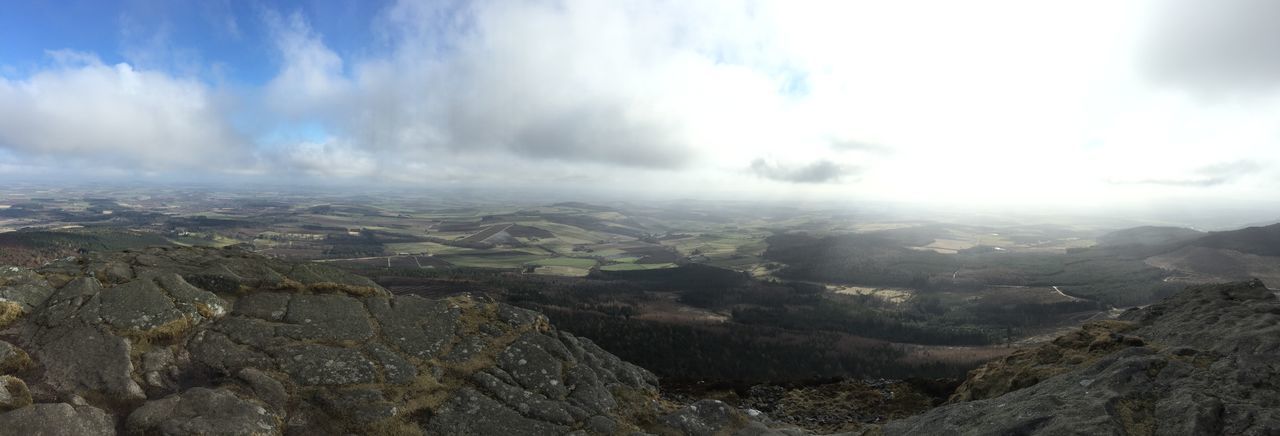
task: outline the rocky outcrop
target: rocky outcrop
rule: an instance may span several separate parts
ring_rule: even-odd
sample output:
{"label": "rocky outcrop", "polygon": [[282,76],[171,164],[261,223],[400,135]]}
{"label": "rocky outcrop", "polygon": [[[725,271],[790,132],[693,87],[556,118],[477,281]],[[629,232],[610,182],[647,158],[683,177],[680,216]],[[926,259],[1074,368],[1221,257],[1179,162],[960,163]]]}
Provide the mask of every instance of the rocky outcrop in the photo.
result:
{"label": "rocky outcrop", "polygon": [[[435,300],[391,294],[371,281],[321,264],[291,264],[235,249],[157,248],[132,252],[96,254],[56,262],[35,270],[0,267],[0,433],[59,435],[190,435],[433,434],[484,435],[803,435],[803,429],[771,420],[763,413],[707,399],[677,409],[658,399],[655,376],[602,350],[588,340],[552,328],[542,314],[467,295]],[[1039,348],[1021,351],[973,371],[947,405],[863,431],[872,434],[1280,434],[1280,301],[1259,282],[1191,288],[1161,303],[1125,313],[1119,320],[1094,323]],[[767,411],[819,418],[847,415],[831,406],[891,401],[881,390],[868,391],[866,401],[828,402],[822,389],[773,397]]]}
{"label": "rocky outcrop", "polygon": [[1141,338],[1125,333],[1135,329],[1136,323],[1116,320],[1105,320],[1086,324],[1077,330],[1057,338],[1047,344],[1035,348],[1022,350],[973,370],[950,398],[949,403],[970,401],[996,397],[1012,391],[1032,386],[1051,377],[1067,372],[1073,367],[1092,362],[1124,348],[1145,345]]}
{"label": "rocky outcrop", "polygon": [[131,252],[98,254],[55,262],[36,270],[6,269],[0,275],[0,357],[0,428],[25,434],[238,435],[388,434],[533,435],[556,434],[796,434],[732,408],[700,403],[678,410],[664,410],[657,400],[656,378],[648,371],[622,361],[587,340],[556,330],[538,313],[466,295],[437,300],[393,295],[373,282],[321,264],[293,264],[261,257],[238,249],[157,248]]}
{"label": "rocky outcrop", "polygon": [[887,424],[872,432],[886,435],[911,434],[1115,434],[1138,435],[1179,434],[1228,434],[1259,435],[1280,433],[1280,300],[1259,281],[1194,287],[1160,303],[1122,314],[1120,320],[1091,325],[1037,349],[1020,352],[975,370],[950,403],[920,415]]}

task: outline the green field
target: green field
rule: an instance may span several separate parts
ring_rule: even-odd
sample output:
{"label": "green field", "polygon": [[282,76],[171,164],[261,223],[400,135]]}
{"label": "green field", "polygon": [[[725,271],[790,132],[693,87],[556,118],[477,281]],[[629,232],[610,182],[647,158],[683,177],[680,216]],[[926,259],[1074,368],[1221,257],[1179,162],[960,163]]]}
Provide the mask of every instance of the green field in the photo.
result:
{"label": "green field", "polygon": [[578,268],[563,266],[539,266],[534,273],[542,275],[567,276],[570,277],[582,277],[587,275],[591,270],[584,268]]}
{"label": "green field", "polygon": [[622,271],[645,270],[672,268],[676,266],[674,263],[650,264],[621,263],[619,264],[615,264],[603,266],[599,269],[606,271]]}
{"label": "green field", "polygon": [[543,266],[556,266],[582,268],[589,268],[595,266],[597,262],[595,259],[564,257],[554,257],[550,258],[540,259],[529,263],[534,265]]}
{"label": "green field", "polygon": [[518,268],[528,263],[531,263],[543,259],[543,257],[520,252],[507,252],[506,253],[479,255],[466,255],[454,254],[438,256],[441,259],[458,266],[467,267],[500,268]]}

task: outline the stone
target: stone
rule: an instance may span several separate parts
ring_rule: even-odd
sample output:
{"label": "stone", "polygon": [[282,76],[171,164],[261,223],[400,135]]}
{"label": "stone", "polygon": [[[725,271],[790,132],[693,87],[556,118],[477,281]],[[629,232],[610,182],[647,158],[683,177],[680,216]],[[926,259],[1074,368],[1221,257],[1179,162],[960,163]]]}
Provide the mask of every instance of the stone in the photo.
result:
{"label": "stone", "polygon": [[717,400],[701,400],[660,418],[661,423],[669,427],[677,430],[682,434],[692,436],[713,436],[735,427],[739,427],[746,424],[742,414],[729,405]]}
{"label": "stone", "polygon": [[82,324],[66,325],[33,333],[25,346],[32,354],[33,359],[44,369],[44,380],[56,393],[67,394],[89,391],[124,400],[146,398],[142,388],[132,377],[133,364],[130,358],[131,344],[124,338],[105,333],[103,328]]}
{"label": "stone", "polygon": [[280,328],[280,334],[297,340],[312,341],[364,341],[371,337],[374,333],[369,314],[360,301],[345,295],[335,294],[297,295],[290,300],[284,322],[291,324]]}
{"label": "stone", "polygon": [[102,290],[98,296],[98,314],[108,326],[127,335],[149,336],[162,335],[172,337],[191,325],[191,320],[175,307],[172,299],[154,280],[140,279]]}
{"label": "stone", "polygon": [[618,426],[616,421],[606,416],[596,415],[588,419],[585,426],[593,432],[599,434],[613,434],[617,430]]}
{"label": "stone", "polygon": [[531,336],[539,336],[534,333],[527,333],[507,347],[498,357],[498,366],[509,374],[524,388],[551,398],[559,400],[566,398],[569,392],[565,385],[562,377],[564,364],[553,355],[537,344]]}
{"label": "stone", "polygon": [[89,406],[74,406],[64,403],[54,404],[35,404],[0,414],[0,428],[8,434],[19,435],[64,436],[112,436],[116,435],[114,418],[103,410]]}
{"label": "stone", "polygon": [[377,363],[381,368],[382,382],[393,384],[407,384],[413,382],[418,374],[417,368],[410,362],[402,356],[396,353],[385,345],[378,343],[372,343],[365,347],[364,352],[375,359]]}
{"label": "stone", "polygon": [[134,278],[134,274],[132,268],[126,263],[118,261],[108,261],[97,267],[93,272],[95,277],[104,283],[113,284],[119,284],[128,282]]}
{"label": "stone", "polygon": [[162,399],[149,401],[129,414],[125,424],[126,432],[130,434],[175,436],[184,435],[238,435],[249,436],[279,434],[282,424],[281,419],[256,401],[243,399],[228,390],[198,387]]}
{"label": "stone", "polygon": [[145,390],[149,392],[171,392],[176,390],[179,385],[177,379],[179,375],[178,360],[173,347],[160,347],[143,353],[140,362],[142,376]]}
{"label": "stone", "polygon": [[289,302],[294,294],[271,292],[260,292],[244,296],[237,301],[232,314],[277,322],[282,321],[288,309]]}
{"label": "stone", "polygon": [[175,308],[190,318],[214,319],[221,317],[228,312],[228,303],[213,293],[193,286],[179,275],[174,273],[168,273],[156,276],[156,281],[167,293],[172,300]]}
{"label": "stone", "polygon": [[79,277],[70,280],[64,285],[51,294],[42,306],[32,314],[36,324],[48,327],[57,327],[78,318],[78,312],[86,306],[95,311],[94,315],[96,319],[96,300],[102,288],[101,284],[95,279],[90,277]]}
{"label": "stone", "polygon": [[394,299],[374,298],[365,301],[370,312],[381,326],[383,335],[392,347],[410,356],[420,359],[430,359],[440,353],[456,334],[460,313],[458,309],[452,308],[449,302],[442,300],[433,301],[414,296],[402,296]]}
{"label": "stone", "polygon": [[236,374],[237,378],[245,383],[250,389],[254,395],[279,413],[286,410],[290,401],[288,389],[279,381],[265,372],[254,368],[246,368],[241,370]]}
{"label": "stone", "polygon": [[386,296],[391,294],[383,288],[367,278],[352,274],[337,268],[316,263],[304,263],[295,265],[288,273],[287,277],[315,290],[323,292],[343,292],[353,295],[368,296],[375,295]]}
{"label": "stone", "polygon": [[357,350],[319,345],[302,345],[284,349],[273,350],[272,354],[276,357],[279,367],[291,376],[295,383],[306,386],[332,386],[375,382],[376,368],[373,362]]}
{"label": "stone", "polygon": [[448,401],[436,411],[427,428],[427,434],[448,434],[461,436],[478,435],[536,436],[568,433],[568,427],[528,418],[496,401],[470,388],[462,388]]}
{"label": "stone", "polygon": [[395,416],[398,407],[385,399],[379,390],[363,388],[341,390],[328,390],[318,393],[317,400],[321,407],[329,416],[338,418],[349,426],[367,426],[371,424]]}
{"label": "stone", "polygon": [[0,329],[8,325],[23,316],[30,313],[52,295],[54,289],[47,280],[35,272],[28,269],[15,267],[0,267]]}

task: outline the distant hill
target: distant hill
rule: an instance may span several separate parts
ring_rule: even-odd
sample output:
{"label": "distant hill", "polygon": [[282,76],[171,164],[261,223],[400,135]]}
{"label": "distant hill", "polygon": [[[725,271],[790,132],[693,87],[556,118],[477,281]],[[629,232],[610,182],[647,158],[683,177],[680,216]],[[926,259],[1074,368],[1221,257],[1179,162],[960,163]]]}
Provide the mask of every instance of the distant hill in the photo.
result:
{"label": "distant hill", "polygon": [[0,265],[38,266],[55,259],[74,255],[84,250],[116,250],[141,248],[151,246],[174,245],[171,241],[158,234],[138,232],[78,229],[66,231],[40,230],[23,230],[12,232],[0,233]]}
{"label": "distant hill", "polygon": [[582,202],[561,202],[550,205],[553,207],[582,209],[583,210],[605,212],[612,211],[616,211],[617,209],[611,207],[591,204]]}
{"label": "distant hill", "polygon": [[1211,248],[1226,249],[1263,256],[1280,256],[1280,223],[1261,227],[1250,227],[1233,231],[1213,232],[1195,241],[1193,245]]}
{"label": "distant hill", "polygon": [[1206,233],[1191,229],[1180,227],[1154,226],[1141,226],[1107,233],[1097,238],[1098,245],[1103,246],[1146,245],[1150,246],[1176,244],[1202,237]]}
{"label": "distant hill", "polygon": [[1280,285],[1280,223],[1261,227],[1250,227],[1238,230],[1207,233],[1198,238],[1158,247],[1161,252],[1146,259],[1146,264],[1191,275],[1178,280],[1192,283],[1250,279],[1258,278],[1271,286]]}

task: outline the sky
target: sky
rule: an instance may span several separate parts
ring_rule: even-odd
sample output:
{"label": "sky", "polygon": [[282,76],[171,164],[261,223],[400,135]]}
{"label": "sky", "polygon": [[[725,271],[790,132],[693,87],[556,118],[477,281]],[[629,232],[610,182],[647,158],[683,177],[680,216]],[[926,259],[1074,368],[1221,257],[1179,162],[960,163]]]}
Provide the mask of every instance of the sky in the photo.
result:
{"label": "sky", "polygon": [[889,201],[962,207],[1117,208],[1155,204],[1191,207],[1276,207],[1280,196],[1280,25],[1280,2],[1268,0],[994,0],[698,1],[631,0],[495,1],[17,1],[0,8],[0,178],[253,181],[259,183],[608,192],[621,196],[793,199],[846,203]]}

